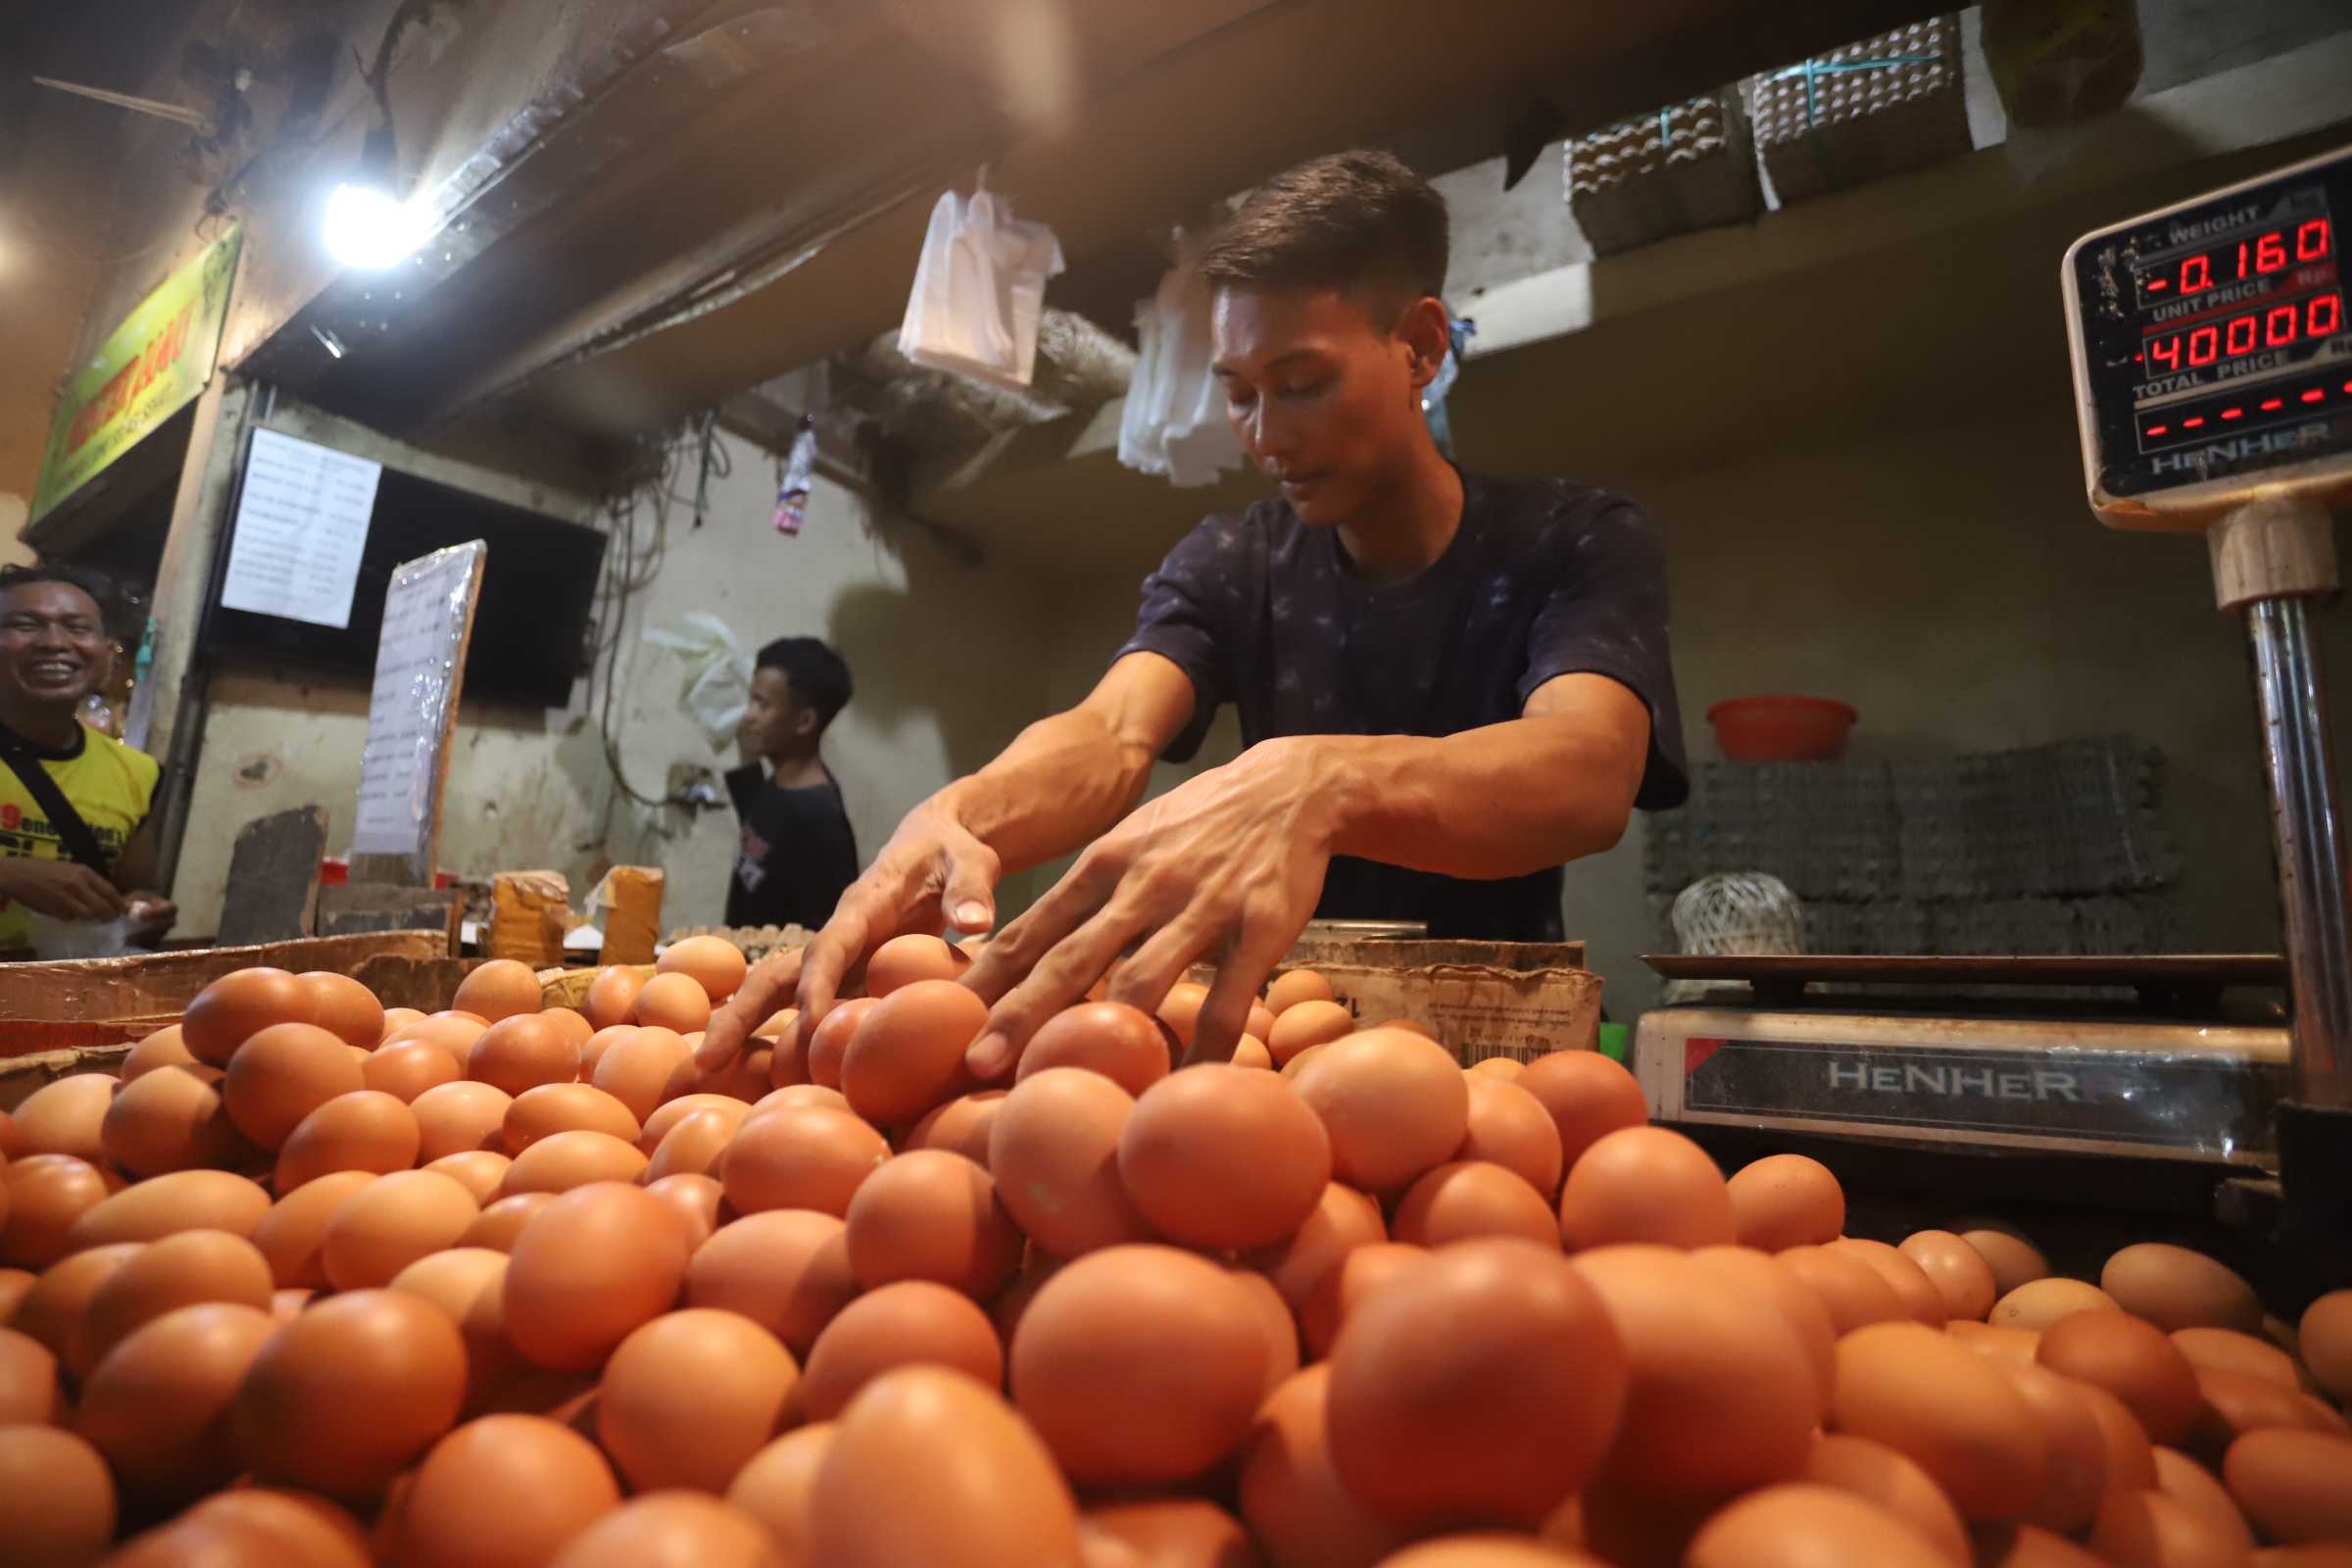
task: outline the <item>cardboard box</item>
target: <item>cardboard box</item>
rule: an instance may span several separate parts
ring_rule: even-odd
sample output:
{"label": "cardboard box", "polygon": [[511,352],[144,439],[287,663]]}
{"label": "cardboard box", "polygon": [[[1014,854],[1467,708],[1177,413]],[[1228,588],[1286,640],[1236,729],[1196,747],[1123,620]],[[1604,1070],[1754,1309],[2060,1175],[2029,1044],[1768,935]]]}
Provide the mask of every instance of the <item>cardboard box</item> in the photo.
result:
{"label": "cardboard box", "polygon": [[1425,1027],[1466,1066],[1498,1054],[1528,1060],[1558,1050],[1596,1050],[1603,980],[1586,968],[1583,943],[1540,944],[1430,941],[1327,942],[1308,939],[1294,947],[1285,968],[1310,967],[1330,981],[1337,996],[1365,1026],[1400,1019]]}

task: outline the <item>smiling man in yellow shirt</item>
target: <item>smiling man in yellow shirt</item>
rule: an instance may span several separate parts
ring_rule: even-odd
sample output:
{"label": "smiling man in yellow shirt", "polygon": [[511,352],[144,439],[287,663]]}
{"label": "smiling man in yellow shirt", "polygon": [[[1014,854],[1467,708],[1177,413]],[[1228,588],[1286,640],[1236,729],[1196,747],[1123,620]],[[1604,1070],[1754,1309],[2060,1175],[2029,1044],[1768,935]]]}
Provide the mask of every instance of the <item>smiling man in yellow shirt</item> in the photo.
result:
{"label": "smiling man in yellow shirt", "polygon": [[156,760],[79,722],[77,711],[89,695],[103,685],[122,650],[107,628],[97,585],[68,566],[0,566],[0,956],[21,956],[35,943],[35,914],[71,921],[105,922],[128,917],[134,933],[167,930],[175,911],[169,901],[147,890],[156,875],[155,839],[149,812],[160,769]]}

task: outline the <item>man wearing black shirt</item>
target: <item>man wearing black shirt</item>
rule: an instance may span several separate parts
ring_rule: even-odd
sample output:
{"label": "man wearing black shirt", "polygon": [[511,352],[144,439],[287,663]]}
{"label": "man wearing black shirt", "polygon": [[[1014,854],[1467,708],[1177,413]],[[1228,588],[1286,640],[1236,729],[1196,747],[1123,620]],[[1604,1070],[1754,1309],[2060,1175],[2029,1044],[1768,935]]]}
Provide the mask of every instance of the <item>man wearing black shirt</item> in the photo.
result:
{"label": "man wearing black shirt", "polygon": [[815,638],[781,638],[760,649],[738,740],[747,762],[724,778],[741,823],[740,843],[728,888],[725,920],[730,926],[822,925],[858,872],[857,851],[839,788],[819,758],[819,745],[825,729],[852,695],[850,671],[837,653]]}
{"label": "man wearing black shirt", "polygon": [[[705,1034],[704,1065],[723,1064],[756,1023],[796,995],[805,1031],[831,1007],[844,976],[880,943],[903,931],[991,928],[997,877],[1087,846],[1067,876],[994,940],[963,980],[994,1005],[965,1062],[982,1079],[1004,1076],[1035,1029],[1118,962],[1109,997],[1151,1010],[1195,960],[1219,961],[1188,1059],[1229,1057],[1256,993],[1311,915],[1423,918],[1436,936],[1541,939],[1559,935],[1560,864],[1616,844],[1634,808],[1671,808],[1688,790],[1669,652],[1663,559],[1646,517],[1627,499],[1555,479],[1513,483],[1461,472],[1437,450],[1419,406],[1447,350],[1447,223],[1443,198],[1391,156],[1359,151],[1311,161],[1261,186],[1208,247],[1201,270],[1213,292],[1213,360],[1235,430],[1281,496],[1200,523],[1149,579],[1136,634],[1082,704],[1030,726],[999,759],[916,807],[810,947],[761,965]],[[1248,751],[1139,808],[1153,758],[1189,759],[1219,705],[1236,704]]]}

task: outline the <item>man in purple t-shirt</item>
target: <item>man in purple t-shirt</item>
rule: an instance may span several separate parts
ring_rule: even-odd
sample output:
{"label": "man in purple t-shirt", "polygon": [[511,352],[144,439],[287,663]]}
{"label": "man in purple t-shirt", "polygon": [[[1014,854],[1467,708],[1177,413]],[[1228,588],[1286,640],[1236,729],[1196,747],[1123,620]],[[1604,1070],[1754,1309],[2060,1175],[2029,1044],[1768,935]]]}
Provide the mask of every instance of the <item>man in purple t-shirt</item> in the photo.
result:
{"label": "man in purple t-shirt", "polygon": [[[1627,499],[1560,481],[1504,482],[1459,471],[1436,447],[1419,406],[1447,350],[1444,200],[1393,157],[1360,151],[1310,161],[1260,187],[1206,252],[1215,359],[1235,429],[1281,498],[1202,521],[1149,579],[1136,634],[1082,704],[1031,725],[1001,757],[917,806],[808,948],[761,965],[705,1034],[706,1066],[730,1059],[751,1028],[797,996],[804,1030],[829,1009],[845,972],[900,932],[991,929],[997,877],[1088,846],[1067,876],[993,941],[965,978],[994,1007],[966,1061],[983,1080],[1007,1075],[1032,1032],[1121,959],[1108,995],[1151,1011],[1195,960],[1219,962],[1188,1059],[1229,1057],[1255,994],[1312,915],[1425,919],[1436,937],[1557,938],[1562,862],[1614,846],[1633,808],[1675,806],[1688,791],[1668,647],[1663,560],[1647,520]],[[1188,759],[1219,705],[1235,703],[1248,751],[1138,808],[1154,758]]]}

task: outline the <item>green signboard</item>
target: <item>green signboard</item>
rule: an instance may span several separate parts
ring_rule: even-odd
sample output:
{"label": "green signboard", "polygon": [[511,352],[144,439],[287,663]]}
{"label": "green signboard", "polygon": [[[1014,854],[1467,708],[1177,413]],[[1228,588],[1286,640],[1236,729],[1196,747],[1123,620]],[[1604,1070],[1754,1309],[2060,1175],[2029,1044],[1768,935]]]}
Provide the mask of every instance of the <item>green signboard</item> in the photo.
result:
{"label": "green signboard", "polygon": [[198,395],[213,371],[239,250],[240,228],[232,227],[176,270],[123,318],[90,362],[76,368],[58,406],[29,514],[35,521]]}

